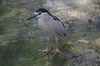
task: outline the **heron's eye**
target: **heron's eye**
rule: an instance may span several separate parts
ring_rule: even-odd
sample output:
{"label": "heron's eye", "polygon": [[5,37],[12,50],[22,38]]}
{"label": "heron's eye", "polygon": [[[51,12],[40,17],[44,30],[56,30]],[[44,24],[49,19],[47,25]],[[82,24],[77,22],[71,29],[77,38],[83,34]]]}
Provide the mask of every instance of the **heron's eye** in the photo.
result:
{"label": "heron's eye", "polygon": [[41,13],[42,12],[39,12],[39,16]]}

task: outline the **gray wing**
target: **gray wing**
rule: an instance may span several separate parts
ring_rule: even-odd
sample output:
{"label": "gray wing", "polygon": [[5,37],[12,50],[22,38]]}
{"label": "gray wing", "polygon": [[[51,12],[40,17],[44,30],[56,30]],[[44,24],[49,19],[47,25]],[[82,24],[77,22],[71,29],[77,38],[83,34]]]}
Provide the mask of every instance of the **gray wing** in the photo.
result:
{"label": "gray wing", "polygon": [[66,30],[64,24],[56,17],[55,16],[56,20],[52,19],[49,21],[49,25],[50,27],[56,34],[61,35],[66,35]]}

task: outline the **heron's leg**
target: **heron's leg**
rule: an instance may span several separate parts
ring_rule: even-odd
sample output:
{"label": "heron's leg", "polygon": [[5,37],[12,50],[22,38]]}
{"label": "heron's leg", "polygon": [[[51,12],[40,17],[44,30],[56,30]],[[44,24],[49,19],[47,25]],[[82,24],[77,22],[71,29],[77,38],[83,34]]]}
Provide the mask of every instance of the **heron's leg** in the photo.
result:
{"label": "heron's leg", "polygon": [[48,46],[49,42],[49,38],[50,37],[46,36],[46,49],[50,48]]}
{"label": "heron's leg", "polygon": [[54,48],[49,48],[48,44],[49,44],[50,41],[48,36],[47,35],[45,41],[46,39],[45,48],[43,51],[44,55],[48,55],[53,49]]}
{"label": "heron's leg", "polygon": [[54,54],[54,55],[58,53],[63,54],[60,50],[59,47],[61,43],[60,41],[62,40],[58,37],[56,37],[56,47],[54,51],[55,51]]}

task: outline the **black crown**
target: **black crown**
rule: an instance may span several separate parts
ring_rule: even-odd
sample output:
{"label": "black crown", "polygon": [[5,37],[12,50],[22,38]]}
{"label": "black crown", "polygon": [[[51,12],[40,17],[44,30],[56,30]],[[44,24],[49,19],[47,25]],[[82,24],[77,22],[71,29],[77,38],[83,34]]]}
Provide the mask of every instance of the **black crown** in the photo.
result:
{"label": "black crown", "polygon": [[37,12],[45,12],[49,13],[48,10],[47,10],[43,8],[40,8],[35,10]]}

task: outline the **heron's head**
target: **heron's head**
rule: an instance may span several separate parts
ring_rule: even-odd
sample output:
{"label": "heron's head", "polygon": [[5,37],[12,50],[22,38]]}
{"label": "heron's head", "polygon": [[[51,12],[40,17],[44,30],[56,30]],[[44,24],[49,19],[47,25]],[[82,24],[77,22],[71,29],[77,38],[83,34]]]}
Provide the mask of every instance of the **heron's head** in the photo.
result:
{"label": "heron's head", "polygon": [[30,20],[35,17],[38,17],[45,13],[51,14],[49,12],[49,11],[43,8],[40,8],[36,9],[34,12],[33,10],[33,15],[32,16],[27,19]]}

